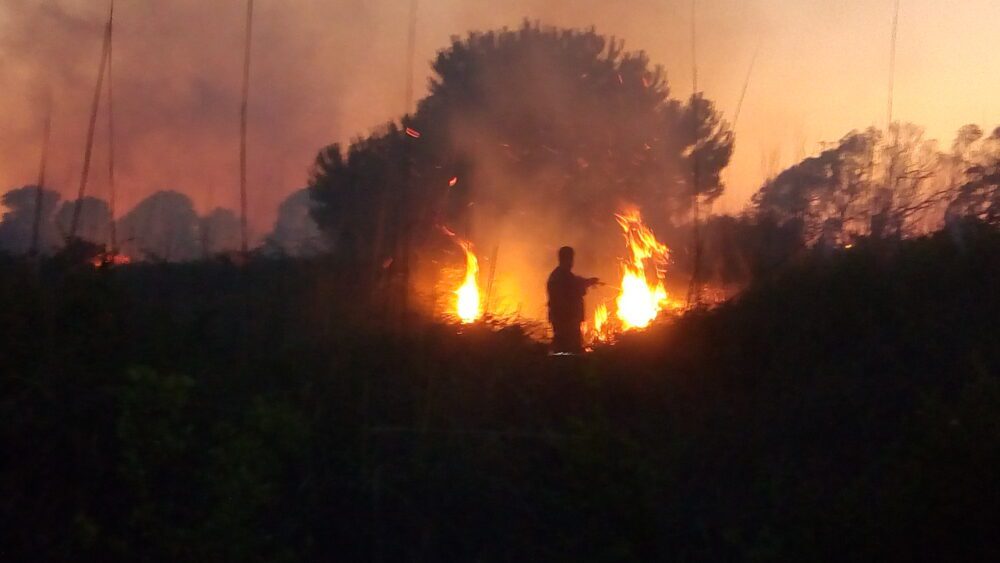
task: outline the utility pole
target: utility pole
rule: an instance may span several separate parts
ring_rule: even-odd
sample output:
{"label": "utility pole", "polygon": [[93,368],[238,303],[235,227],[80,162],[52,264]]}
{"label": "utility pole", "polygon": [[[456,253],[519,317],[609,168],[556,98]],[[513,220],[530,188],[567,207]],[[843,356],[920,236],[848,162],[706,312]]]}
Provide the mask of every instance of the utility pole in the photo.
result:
{"label": "utility pole", "polygon": [[700,167],[698,149],[698,120],[700,116],[700,105],[698,93],[697,36],[697,0],[691,0],[692,86],[691,109],[694,113],[692,121],[692,149],[691,153],[693,170],[692,179],[693,253],[693,262],[687,298],[688,307],[700,304],[700,287],[699,283],[701,260],[700,205],[699,197],[700,179]]}
{"label": "utility pole", "polygon": [[114,0],[111,0],[111,8],[107,31],[108,36],[107,67],[108,93],[108,132],[109,154],[108,168],[109,178],[109,218],[110,252],[112,256],[117,255],[118,249],[116,218],[116,203],[115,162],[115,137],[114,114],[113,79],[112,65],[113,61],[113,26]]}
{"label": "utility pole", "polygon": [[69,235],[69,239],[75,238],[78,231],[83,199],[85,196],[89,175],[95,130],[106,67],[109,58],[111,25],[113,14],[113,0],[112,0],[108,22],[106,26],[96,86],[92,103],[87,137],[84,154],[84,160],[78,192],[73,212]]}
{"label": "utility pole", "polygon": [[251,58],[252,36],[253,10],[254,0],[247,0],[246,27],[242,93],[240,119],[240,191],[241,251],[245,256],[248,251],[247,202],[247,123]]}
{"label": "utility pole", "polygon": [[46,176],[48,153],[51,131],[52,99],[51,90],[47,94],[47,103],[46,116],[44,121],[39,171],[32,229],[32,236],[29,251],[29,256],[37,256],[39,249],[40,228],[42,216],[42,209],[44,201],[44,187],[46,180]]}

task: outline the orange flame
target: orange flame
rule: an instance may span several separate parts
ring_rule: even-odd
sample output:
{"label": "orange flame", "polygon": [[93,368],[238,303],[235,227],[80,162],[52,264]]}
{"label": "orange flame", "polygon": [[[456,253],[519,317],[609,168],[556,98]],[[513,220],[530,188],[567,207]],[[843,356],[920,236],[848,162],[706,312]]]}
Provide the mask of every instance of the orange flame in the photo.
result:
{"label": "orange flame", "polygon": [[600,304],[594,314],[594,332],[598,341],[608,341],[616,330],[637,330],[647,328],[664,309],[680,309],[684,304],[670,298],[664,286],[665,271],[669,255],[669,248],[657,240],[651,229],[644,224],[639,210],[629,210],[615,216],[623,231],[627,248],[627,255],[622,262],[622,278],[616,301],[615,323],[610,322],[607,305]]}
{"label": "orange flame", "polygon": [[655,319],[667,302],[667,293],[663,284],[663,272],[669,252],[668,248],[657,240],[651,230],[643,223],[638,210],[631,210],[615,216],[623,230],[629,252],[622,265],[623,274],[620,293],[616,301],[618,307],[617,316],[621,321],[624,329],[645,328]]}
{"label": "orange flame", "polygon": [[478,277],[479,269],[478,260],[472,249],[471,243],[463,240],[458,241],[465,252],[466,258],[466,270],[463,283],[456,291],[455,310],[456,314],[463,324],[470,324],[478,320],[482,314],[482,309],[480,293],[478,285]]}

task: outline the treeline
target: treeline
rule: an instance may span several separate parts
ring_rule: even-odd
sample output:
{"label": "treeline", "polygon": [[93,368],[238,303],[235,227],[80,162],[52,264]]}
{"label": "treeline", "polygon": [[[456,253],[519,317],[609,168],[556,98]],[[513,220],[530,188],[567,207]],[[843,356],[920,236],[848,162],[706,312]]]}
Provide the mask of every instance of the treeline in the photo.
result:
{"label": "treeline", "polygon": [[913,124],[895,124],[886,132],[872,128],[862,132],[852,132],[819,153],[778,173],[754,195],[746,212],[740,215],[709,218],[704,230],[706,282],[743,283],[817,247],[825,251],[851,246],[868,239],[897,240],[923,235],[943,228],[958,229],[968,218],[994,225],[1000,224],[1000,127],[988,134],[976,125],[962,126],[949,149],[942,149],[937,141],[925,138],[922,129]]}
{"label": "treeline", "polygon": [[[167,261],[191,261],[236,251],[240,246],[240,220],[230,209],[216,208],[204,215],[198,215],[189,196],[175,191],[159,191],[142,200],[132,209],[114,221],[117,230],[118,250],[134,260]],[[300,190],[292,194],[281,204],[273,230],[260,241],[265,252],[295,255],[309,255],[323,252],[325,244],[311,216],[312,205],[307,192]],[[0,252],[23,254],[30,251],[36,217],[36,206],[39,196],[37,186],[25,186],[5,192],[0,200],[6,210],[0,220]],[[65,246],[70,233],[76,200],[60,202],[60,194],[49,189],[42,189],[38,236],[38,251],[45,255],[55,253]],[[87,196],[80,203],[80,218],[76,235],[82,241],[111,247],[111,210],[106,200]]]}

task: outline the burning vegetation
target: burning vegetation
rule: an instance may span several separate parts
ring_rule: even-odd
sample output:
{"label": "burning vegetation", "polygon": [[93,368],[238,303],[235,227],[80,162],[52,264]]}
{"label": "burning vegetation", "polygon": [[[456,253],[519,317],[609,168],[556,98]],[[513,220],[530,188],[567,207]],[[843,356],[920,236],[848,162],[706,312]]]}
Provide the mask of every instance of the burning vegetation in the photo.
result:
{"label": "burning vegetation", "polygon": [[470,324],[480,319],[483,313],[482,302],[478,279],[479,273],[479,264],[470,242],[459,239],[459,244],[463,249],[466,261],[465,272],[462,284],[455,292],[455,314],[463,324]]}

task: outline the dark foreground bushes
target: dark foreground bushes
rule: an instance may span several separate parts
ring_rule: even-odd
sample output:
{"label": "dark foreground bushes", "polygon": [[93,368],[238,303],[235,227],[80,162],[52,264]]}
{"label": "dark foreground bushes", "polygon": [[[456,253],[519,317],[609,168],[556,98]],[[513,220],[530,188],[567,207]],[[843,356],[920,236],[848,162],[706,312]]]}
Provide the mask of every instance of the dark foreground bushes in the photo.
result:
{"label": "dark foreground bushes", "polygon": [[242,268],[222,262],[99,270],[51,262],[36,266],[9,258],[0,265],[0,446],[0,553],[4,560],[253,561],[349,560],[919,560],[995,559],[1000,553],[994,531],[1000,498],[995,480],[1000,461],[1000,235],[973,225],[966,230],[903,243],[868,244],[830,256],[816,256],[754,287],[724,308],[693,314],[579,359],[552,358],[518,331],[415,324],[403,335],[380,331],[351,276],[326,263],[257,260]]}

